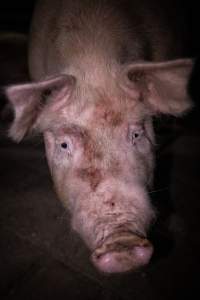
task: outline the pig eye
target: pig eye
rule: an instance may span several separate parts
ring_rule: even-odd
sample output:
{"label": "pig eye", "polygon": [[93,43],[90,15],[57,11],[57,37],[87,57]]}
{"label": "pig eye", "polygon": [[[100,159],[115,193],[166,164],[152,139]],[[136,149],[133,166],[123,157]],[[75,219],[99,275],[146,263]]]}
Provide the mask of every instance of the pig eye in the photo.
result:
{"label": "pig eye", "polygon": [[64,143],[61,143],[60,147],[61,145],[61,148],[66,149],[68,149],[68,144],[66,142],[62,142]]}
{"label": "pig eye", "polygon": [[69,139],[67,138],[63,140],[59,140],[55,143],[57,144],[57,149],[59,152],[60,153],[71,155],[73,148],[72,141]]}
{"label": "pig eye", "polygon": [[140,129],[135,129],[135,130],[133,129],[131,133],[131,140],[133,145],[137,145],[135,144],[138,143],[143,136],[144,135],[144,131],[141,127]]}
{"label": "pig eye", "polygon": [[139,137],[139,133],[138,132],[135,132],[134,134],[133,132],[132,139],[137,139]]}
{"label": "pig eye", "polygon": [[68,154],[71,154],[72,146],[71,146],[69,141],[63,141],[65,142],[61,142],[60,145],[61,151]]}

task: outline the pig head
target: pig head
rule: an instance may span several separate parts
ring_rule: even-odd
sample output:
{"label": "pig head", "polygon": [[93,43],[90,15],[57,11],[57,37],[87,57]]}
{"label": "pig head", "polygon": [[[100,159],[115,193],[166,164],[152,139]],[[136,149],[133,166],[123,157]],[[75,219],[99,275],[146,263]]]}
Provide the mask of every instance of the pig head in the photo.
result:
{"label": "pig head", "polygon": [[99,270],[108,273],[124,272],[135,269],[148,263],[153,251],[153,246],[147,238],[148,227],[154,218],[155,214],[148,195],[148,191],[151,186],[154,164],[154,135],[152,125],[152,116],[162,114],[180,115],[188,109],[191,105],[187,92],[187,82],[193,65],[189,59],[179,59],[174,61],[151,63],[133,63],[122,66],[110,76],[109,87],[97,86],[83,82],[71,75],[64,74],[48,77],[37,82],[6,87],[6,93],[13,107],[15,114],[15,118],[9,132],[11,137],[18,142],[27,134],[32,131],[42,132],[44,136],[46,151],[49,166],[57,192],[64,205],[71,212],[72,226],[81,236],[91,250],[91,257],[93,262]]}

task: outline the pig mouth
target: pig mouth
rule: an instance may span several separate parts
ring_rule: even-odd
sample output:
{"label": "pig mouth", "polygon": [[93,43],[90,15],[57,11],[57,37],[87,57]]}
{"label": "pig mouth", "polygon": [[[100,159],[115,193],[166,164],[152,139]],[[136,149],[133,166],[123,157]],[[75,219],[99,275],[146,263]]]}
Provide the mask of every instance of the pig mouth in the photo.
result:
{"label": "pig mouth", "polygon": [[98,248],[96,248],[91,257],[93,263],[101,272],[106,273],[119,273],[133,271],[147,264],[152,256],[153,251],[153,247],[151,243],[144,237],[138,235],[132,232],[119,232],[108,236]]}

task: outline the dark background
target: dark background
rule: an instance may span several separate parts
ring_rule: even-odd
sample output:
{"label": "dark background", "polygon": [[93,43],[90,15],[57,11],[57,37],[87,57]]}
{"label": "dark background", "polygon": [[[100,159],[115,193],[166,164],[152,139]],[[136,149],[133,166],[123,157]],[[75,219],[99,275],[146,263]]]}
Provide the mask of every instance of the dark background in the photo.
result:
{"label": "dark background", "polygon": [[1,1],[0,8],[0,26],[1,30],[15,30],[27,33],[29,29],[30,21],[35,1],[31,0],[25,1],[13,1],[9,0],[11,1]]}
{"label": "dark background", "polygon": [[[34,6],[36,0],[20,1],[15,1],[10,0],[6,1],[1,1],[0,6],[0,30],[13,30],[28,33],[29,29],[30,21]],[[199,6],[198,1],[192,0],[169,0],[167,1],[174,9],[174,17],[178,19],[182,19],[188,30],[189,36],[190,45],[187,45],[188,51],[193,55],[197,55],[199,52],[200,41],[199,40],[199,27],[200,23],[199,18]],[[162,8],[162,3],[167,2],[164,0],[157,1]]]}
{"label": "dark background", "polygon": [[[42,140],[38,137],[31,139],[27,139],[18,145],[9,140],[6,136],[7,124],[10,118],[10,110],[5,108],[6,99],[1,94],[0,145],[0,299],[115,299],[124,300],[128,299],[145,300],[189,299],[193,297],[200,297],[199,289],[200,229],[200,157],[199,69],[200,21],[197,1],[178,1],[174,4],[174,15],[182,19],[184,24],[185,46],[185,53],[196,58],[194,70],[190,83],[189,89],[196,106],[188,115],[180,119],[162,117],[154,121],[157,138],[157,167],[155,173],[155,185],[152,200],[158,211],[158,220],[151,230],[150,235],[155,247],[155,254],[149,266],[132,274],[113,276],[103,276],[95,270],[89,261],[89,254],[83,243],[76,234],[71,231],[67,214],[54,193],[45,158]],[[22,40],[19,44],[12,42],[0,43],[0,86],[10,83],[28,80],[28,75],[26,61],[26,40]],[[28,34],[34,1],[0,1],[0,31],[15,31]]]}

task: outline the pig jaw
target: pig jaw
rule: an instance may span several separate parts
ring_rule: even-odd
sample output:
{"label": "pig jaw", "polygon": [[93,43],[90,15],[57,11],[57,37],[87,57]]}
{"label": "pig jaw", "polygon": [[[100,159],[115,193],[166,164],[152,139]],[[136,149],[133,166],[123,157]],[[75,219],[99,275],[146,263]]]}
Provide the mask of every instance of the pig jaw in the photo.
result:
{"label": "pig jaw", "polygon": [[[86,199],[78,200],[78,202],[72,213],[72,228],[77,231],[88,245],[92,252],[91,257],[92,262],[99,271],[106,273],[118,273],[132,271],[147,264],[149,261],[153,252],[153,247],[150,242],[146,239],[146,233],[149,225],[154,217],[154,213],[149,203],[150,202],[142,188],[138,188],[138,190],[134,187],[134,192],[132,197],[116,197],[112,197],[110,193],[100,193],[103,198],[92,196],[90,201],[90,196]],[[109,199],[113,199],[114,207],[108,207]],[[111,186],[115,186],[116,185],[110,182]],[[141,198],[137,198],[139,193]]]}

